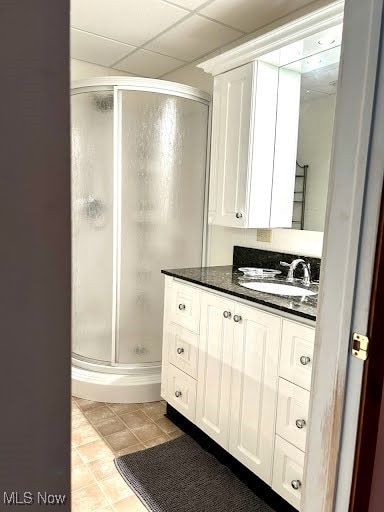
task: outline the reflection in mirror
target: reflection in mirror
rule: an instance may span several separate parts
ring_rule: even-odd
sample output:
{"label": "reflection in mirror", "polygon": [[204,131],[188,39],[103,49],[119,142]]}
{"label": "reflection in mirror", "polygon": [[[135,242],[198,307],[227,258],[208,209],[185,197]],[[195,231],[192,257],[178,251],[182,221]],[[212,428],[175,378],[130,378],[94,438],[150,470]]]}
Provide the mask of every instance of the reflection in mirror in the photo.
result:
{"label": "reflection in mirror", "polygon": [[324,227],[331,153],[333,128],[340,55],[340,45],[311,55],[285,65],[280,69],[291,69],[301,74],[301,87],[297,160],[295,187],[292,228],[316,231],[323,231]]}

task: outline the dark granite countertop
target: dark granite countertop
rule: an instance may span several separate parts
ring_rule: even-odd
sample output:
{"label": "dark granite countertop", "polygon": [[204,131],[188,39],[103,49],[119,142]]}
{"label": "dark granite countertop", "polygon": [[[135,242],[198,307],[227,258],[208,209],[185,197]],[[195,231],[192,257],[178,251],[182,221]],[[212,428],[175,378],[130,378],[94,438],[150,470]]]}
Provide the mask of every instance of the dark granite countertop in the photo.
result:
{"label": "dark granite countertop", "polygon": [[[183,280],[247,300],[311,320],[316,320],[317,300],[317,296],[298,297],[277,295],[251,290],[244,287],[239,284],[244,278],[243,273],[237,270],[237,268],[232,266],[214,266],[210,267],[203,267],[163,270],[163,274]],[[287,284],[284,276],[271,279],[251,279],[255,281],[282,283]],[[318,285],[314,284],[309,288],[312,291],[318,291]],[[297,280],[293,285],[300,286],[301,281]]]}

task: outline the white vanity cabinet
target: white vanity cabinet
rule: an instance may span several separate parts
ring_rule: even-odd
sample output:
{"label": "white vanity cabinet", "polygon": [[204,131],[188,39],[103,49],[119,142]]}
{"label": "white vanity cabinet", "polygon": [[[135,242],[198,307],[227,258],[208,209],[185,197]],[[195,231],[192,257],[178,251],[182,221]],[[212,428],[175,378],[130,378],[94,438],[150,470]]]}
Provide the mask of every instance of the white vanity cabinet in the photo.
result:
{"label": "white vanity cabinet", "polygon": [[299,110],[300,74],[259,61],[255,61],[214,77],[209,210],[208,223],[225,226],[247,228],[291,227],[292,217]]}
{"label": "white vanity cabinet", "polygon": [[[244,303],[229,295],[219,294],[166,276],[162,376],[162,397],[173,407],[190,420],[290,503],[299,509],[303,478],[303,467],[305,454],[306,428],[308,423],[309,389],[311,366],[307,360],[312,357],[314,334],[314,328]],[[186,308],[179,309],[179,304],[185,304]]]}

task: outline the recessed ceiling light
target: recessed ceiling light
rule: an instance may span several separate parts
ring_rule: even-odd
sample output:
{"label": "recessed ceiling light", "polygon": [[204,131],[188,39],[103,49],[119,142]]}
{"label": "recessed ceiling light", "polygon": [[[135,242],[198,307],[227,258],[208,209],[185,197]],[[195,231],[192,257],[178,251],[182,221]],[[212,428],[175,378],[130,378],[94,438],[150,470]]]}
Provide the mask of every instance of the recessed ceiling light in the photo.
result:
{"label": "recessed ceiling light", "polygon": [[308,59],[305,61],[307,65],[311,66],[312,65],[319,65],[324,61],[319,57],[314,56],[309,59]]}
{"label": "recessed ceiling light", "polygon": [[336,39],[334,38],[322,38],[317,41],[317,44],[321,46],[329,46],[333,45],[336,41]]}

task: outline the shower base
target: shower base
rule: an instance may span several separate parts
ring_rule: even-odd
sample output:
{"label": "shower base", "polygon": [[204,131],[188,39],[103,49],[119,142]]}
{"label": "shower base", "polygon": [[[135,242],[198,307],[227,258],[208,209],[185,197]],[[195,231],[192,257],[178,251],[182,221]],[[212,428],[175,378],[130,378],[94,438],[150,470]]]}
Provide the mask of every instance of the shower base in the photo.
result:
{"label": "shower base", "polygon": [[160,385],[161,369],[160,364],[142,368],[121,369],[121,373],[115,373],[120,370],[115,367],[111,374],[111,367],[106,372],[106,367],[100,367],[94,363],[93,368],[85,367],[80,367],[82,362],[72,362],[72,395],[76,397],[94,401],[113,403],[138,403],[151,402],[160,400]]}

